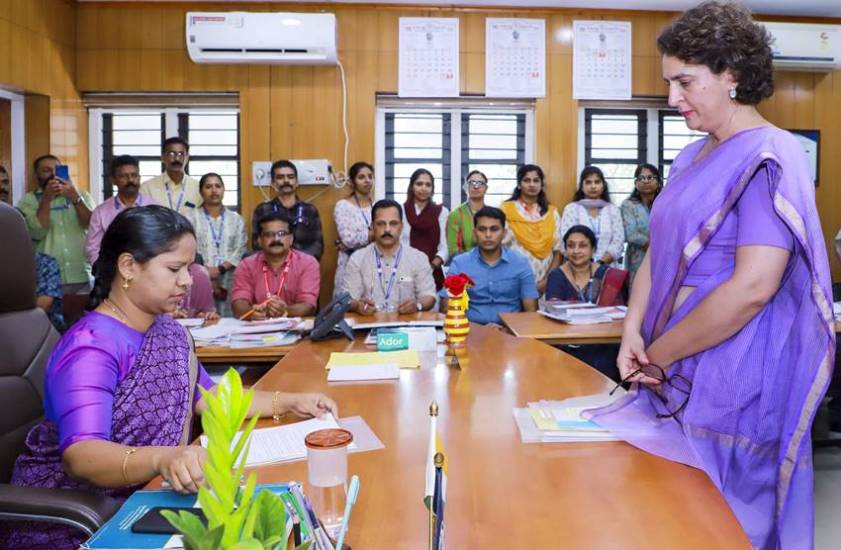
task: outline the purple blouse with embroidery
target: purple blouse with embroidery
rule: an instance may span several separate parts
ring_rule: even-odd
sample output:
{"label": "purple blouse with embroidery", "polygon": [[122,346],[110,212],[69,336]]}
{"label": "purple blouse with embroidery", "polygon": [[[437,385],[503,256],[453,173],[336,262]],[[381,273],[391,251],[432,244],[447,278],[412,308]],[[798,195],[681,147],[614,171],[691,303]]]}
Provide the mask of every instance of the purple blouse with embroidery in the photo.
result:
{"label": "purple blouse with embroidery", "polygon": [[[129,372],[141,347],[144,335],[113,318],[96,312],[89,312],[68,330],[55,347],[47,366],[45,384],[45,417],[55,423],[58,429],[61,452],[78,441],[94,439],[110,440],[114,396],[117,386]],[[207,390],[215,384],[199,362],[197,382]],[[194,404],[201,396],[197,390],[194,395]]]}

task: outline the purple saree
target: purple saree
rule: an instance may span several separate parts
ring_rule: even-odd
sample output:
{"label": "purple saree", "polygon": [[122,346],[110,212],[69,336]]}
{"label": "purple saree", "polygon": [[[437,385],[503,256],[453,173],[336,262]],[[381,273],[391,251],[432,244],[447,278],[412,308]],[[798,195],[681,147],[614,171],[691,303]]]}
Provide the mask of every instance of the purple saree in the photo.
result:
{"label": "purple saree", "polygon": [[[46,391],[46,418],[28,433],[25,450],[17,459],[11,483],[22,486],[81,489],[122,499],[137,488],[104,489],[71,478],[62,467],[62,453],[70,444],[87,439],[108,440],[128,446],[175,446],[186,442],[198,369],[191,362],[191,348],[183,328],[169,316],[160,316],[144,335],[109,317],[92,312],[73,326],[57,345],[47,370]],[[82,532],[68,527],[32,522],[11,522],[0,525],[0,548],[76,548],[86,538]],[[202,385],[207,385],[209,379],[205,373],[201,378]]]}
{"label": "purple saree", "polygon": [[[734,264],[724,265],[695,288],[685,303],[672,313],[676,295],[690,266],[698,258],[729,213],[733,212],[749,183],[767,182],[775,215],[782,219],[794,237],[794,247],[778,291],[767,305],[735,335],[716,346],[673,364],[668,375],[680,374],[693,382],[688,404],[677,418],[658,419],[655,414],[668,412],[649,388],[637,387],[613,405],[590,412],[592,419],[642,450],[704,470],[722,492],[756,549],[807,548],[814,547],[813,491],[810,428],[817,407],[828,386],[835,352],[829,269],[824,240],[815,206],[814,188],[802,149],[790,133],[768,126],[742,131],[724,142],[703,159],[694,161],[705,140],[689,144],[673,163],[670,179],[652,211],[650,253],[652,284],[641,334],[647,346],[675,325],[733,273]],[[669,386],[664,393],[673,411],[685,398]]]}

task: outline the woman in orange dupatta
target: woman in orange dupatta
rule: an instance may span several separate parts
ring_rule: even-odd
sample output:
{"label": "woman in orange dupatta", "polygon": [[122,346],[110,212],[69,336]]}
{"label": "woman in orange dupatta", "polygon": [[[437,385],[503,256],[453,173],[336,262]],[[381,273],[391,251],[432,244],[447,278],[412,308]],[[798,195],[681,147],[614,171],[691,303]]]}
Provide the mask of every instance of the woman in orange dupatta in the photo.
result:
{"label": "woman in orange dupatta", "polygon": [[526,164],[519,168],[517,174],[518,184],[511,197],[502,204],[501,208],[507,217],[508,229],[502,244],[524,255],[528,260],[533,271],[538,292],[542,294],[545,290],[548,273],[561,264],[561,255],[562,241],[560,232],[561,222],[560,216],[556,208],[548,203],[545,191],[545,178],[542,169],[536,165]]}

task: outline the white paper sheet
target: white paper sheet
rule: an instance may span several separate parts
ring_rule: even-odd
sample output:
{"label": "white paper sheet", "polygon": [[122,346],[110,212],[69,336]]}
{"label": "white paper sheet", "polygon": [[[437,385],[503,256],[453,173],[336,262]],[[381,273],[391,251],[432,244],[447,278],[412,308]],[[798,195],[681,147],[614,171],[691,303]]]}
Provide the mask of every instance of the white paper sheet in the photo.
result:
{"label": "white paper sheet", "polygon": [[632,96],[631,78],[632,74],[632,30],[630,21],[573,21],[573,99],[615,99],[630,100]]}
{"label": "white paper sheet", "polygon": [[486,62],[485,95],[489,97],[544,97],[546,93],[545,82],[545,46],[546,42],[545,23],[544,19],[520,19],[486,18]]}
{"label": "white paper sheet", "polygon": [[399,97],[458,97],[460,88],[459,63],[459,18],[411,18],[401,17],[399,21],[399,74],[398,93]]}
{"label": "white paper sheet", "polygon": [[[247,467],[305,459],[307,452],[304,440],[308,434],[318,430],[336,428],[340,427],[332,415],[328,415],[325,419],[312,419],[275,427],[256,429],[252,432],[249,453],[245,463]],[[202,446],[207,447],[207,439],[204,435],[200,438]],[[235,445],[242,433],[238,431],[233,443]],[[349,450],[355,449],[357,444],[351,443]]]}
{"label": "white paper sheet", "polygon": [[396,364],[375,364],[373,365],[351,366],[337,366],[329,369],[327,378],[328,382],[342,382],[355,381],[378,380],[398,379],[400,375],[400,367]]}

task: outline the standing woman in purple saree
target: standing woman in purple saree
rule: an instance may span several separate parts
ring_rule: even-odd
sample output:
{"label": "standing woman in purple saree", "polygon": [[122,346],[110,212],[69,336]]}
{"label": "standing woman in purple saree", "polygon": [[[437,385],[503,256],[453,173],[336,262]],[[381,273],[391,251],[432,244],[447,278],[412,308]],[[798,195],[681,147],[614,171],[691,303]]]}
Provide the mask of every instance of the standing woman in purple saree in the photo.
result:
{"label": "standing woman in purple saree", "polygon": [[810,429],[816,409],[827,388],[835,351],[828,259],[814,200],[814,188],[803,152],[791,134],[776,128],[762,118],[754,106],[774,93],[768,33],[738,4],[710,1],[686,12],[661,33],[657,44],[663,55],[663,76],[669,86],[669,104],[683,113],[688,127],[710,135],[686,147],[674,161],[668,183],[651,212],[651,244],[633,286],[618,363],[623,380],[634,382],[631,392],[612,405],[591,412],[592,419],[643,450],[705,470],[725,498],[756,549],[812,548],[814,544],[813,487]]}
{"label": "standing woman in purple saree", "polygon": [[[195,258],[196,242],[191,224],[181,214],[160,206],[124,209],[106,230],[94,269],[96,278],[87,313],[60,339],[51,356],[45,374],[45,419],[29,431],[25,450],[16,460],[11,483],[20,486],[81,489],[121,499],[159,474],[179,493],[195,492],[204,481],[202,467],[207,454],[201,446],[188,446],[193,416],[206,408],[196,385],[212,390],[214,384],[197,360],[188,333],[170,316],[191,285],[189,267]],[[27,521],[0,523],[0,548],[50,548],[55,550],[76,549],[84,538],[82,533],[69,527]],[[250,415],[272,416],[291,412],[304,417],[337,411],[335,403],[324,395],[255,391]]]}

